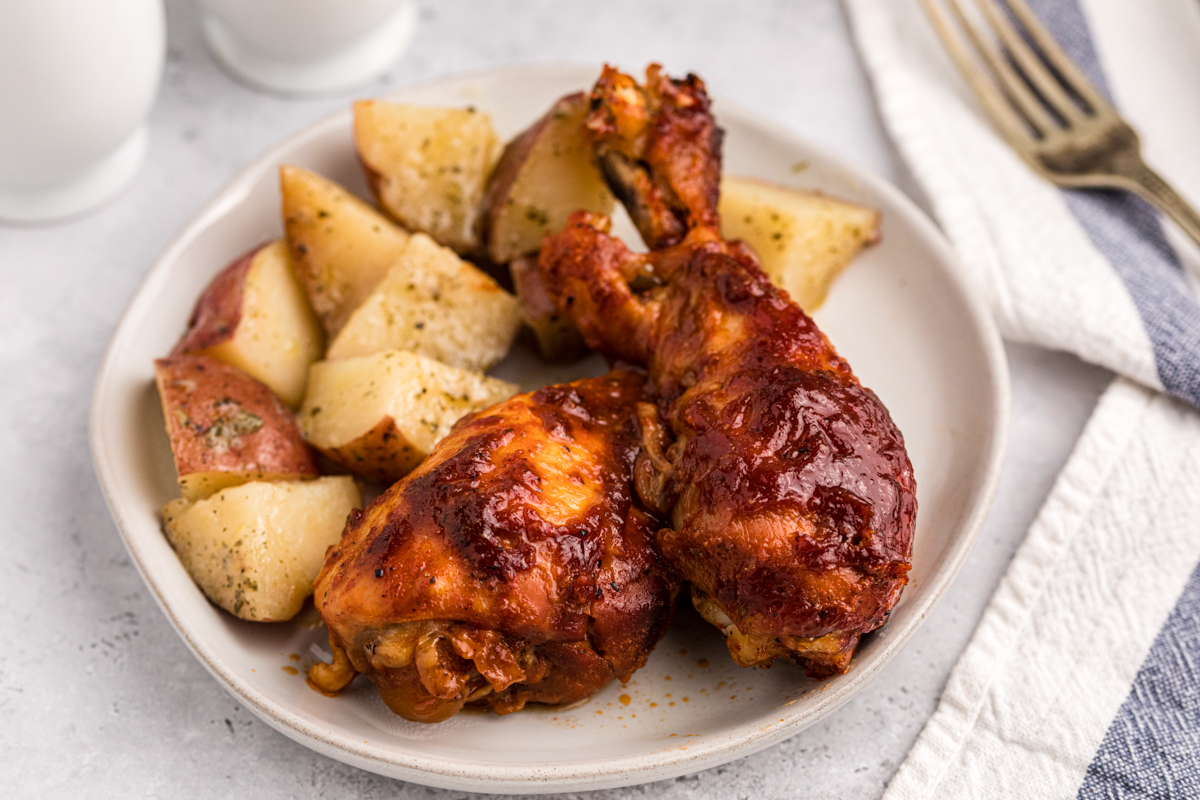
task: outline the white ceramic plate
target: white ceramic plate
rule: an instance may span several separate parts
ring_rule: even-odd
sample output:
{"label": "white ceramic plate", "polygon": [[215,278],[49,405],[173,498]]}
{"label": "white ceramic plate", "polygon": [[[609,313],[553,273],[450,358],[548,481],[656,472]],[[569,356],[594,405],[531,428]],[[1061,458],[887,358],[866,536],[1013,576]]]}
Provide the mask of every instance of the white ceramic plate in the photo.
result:
{"label": "white ceramic plate", "polygon": [[[95,467],[114,518],[135,563],[172,624],[213,676],[266,723],[317,751],[367,770],[428,785],[476,791],[535,792],[598,789],[678,776],[735,759],[787,738],[832,712],[870,681],[908,640],[957,572],[984,518],[1000,471],[1007,430],[1008,381],[1003,350],[989,316],[958,279],[953,256],[933,224],[898,191],[789,133],[718,100],[714,109],[726,132],[726,172],[821,189],[883,210],[883,242],[860,257],[839,280],[816,319],[864,382],[882,397],[906,438],[918,482],[919,513],[910,583],[886,626],[865,639],[849,673],[817,684],[791,664],[745,671],[732,665],[719,634],[683,607],[675,626],[628,686],[613,684],[585,703],[569,709],[532,709],[507,717],[467,712],[439,725],[412,724],[389,713],[365,678],[340,697],[326,698],[306,687],[303,668],[325,649],[324,628],[298,622],[270,625],[240,622],[210,605],[186,574],[160,530],[157,508],[179,493],[152,378],[152,362],[177,342],[193,303],[213,274],[251,246],[282,234],[276,172],[279,163],[302,164],[361,192],[364,186],[352,148],[350,110],[319,121],[266,153],[237,176],[187,225],[149,271],[116,329],[94,389],[90,438]],[[474,105],[491,113],[501,137],[511,136],[536,119],[558,96],[590,86],[598,69],[553,66],[511,68],[451,79],[404,91],[395,98],[421,104]],[[570,369],[540,367],[528,353],[517,352],[498,370],[531,386],[571,378],[596,363]]]}

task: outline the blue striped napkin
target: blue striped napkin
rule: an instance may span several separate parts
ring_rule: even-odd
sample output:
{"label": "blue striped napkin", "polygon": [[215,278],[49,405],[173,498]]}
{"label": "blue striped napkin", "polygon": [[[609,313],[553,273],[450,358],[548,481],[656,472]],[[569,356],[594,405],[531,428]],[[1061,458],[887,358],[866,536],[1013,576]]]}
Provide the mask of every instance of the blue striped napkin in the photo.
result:
{"label": "blue striped napkin", "polygon": [[[979,292],[989,301],[1005,337],[1071,352],[1120,374],[1101,401],[948,681],[938,708],[887,790],[886,800],[925,798],[1200,798],[1200,327],[1200,307],[1192,277],[1199,253],[1144,202],[1120,191],[1061,191],[1034,175],[997,136],[950,63],[915,0],[846,0],[861,53],[873,80],[884,121]],[[1200,4],[1182,0],[1027,0],[1075,62],[1141,131],[1149,158],[1194,202],[1200,199]]]}

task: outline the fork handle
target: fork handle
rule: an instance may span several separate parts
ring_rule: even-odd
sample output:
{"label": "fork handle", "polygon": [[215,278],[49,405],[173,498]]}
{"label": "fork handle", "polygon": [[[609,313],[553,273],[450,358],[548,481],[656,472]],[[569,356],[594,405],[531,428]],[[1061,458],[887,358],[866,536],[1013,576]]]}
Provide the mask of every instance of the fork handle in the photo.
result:
{"label": "fork handle", "polygon": [[1200,213],[1172,188],[1168,182],[1146,164],[1141,162],[1122,172],[1122,177],[1131,182],[1129,188],[1157,207],[1161,211],[1171,217],[1196,244],[1200,247]]}

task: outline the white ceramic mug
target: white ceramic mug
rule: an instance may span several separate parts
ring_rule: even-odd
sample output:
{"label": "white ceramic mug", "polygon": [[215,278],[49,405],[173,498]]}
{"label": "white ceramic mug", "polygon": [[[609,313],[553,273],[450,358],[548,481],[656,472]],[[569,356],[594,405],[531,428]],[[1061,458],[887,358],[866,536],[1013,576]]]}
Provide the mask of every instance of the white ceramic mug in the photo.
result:
{"label": "white ceramic mug", "polygon": [[407,47],[415,30],[417,11],[412,0],[200,0],[206,41],[217,60],[231,73],[253,86],[292,95],[329,93],[354,88],[385,72]]}
{"label": "white ceramic mug", "polygon": [[3,0],[0,4],[0,219],[15,221],[43,221],[75,215],[102,203],[132,180],[144,159],[147,139],[144,122],[159,88],[165,52],[165,28],[162,0]]}

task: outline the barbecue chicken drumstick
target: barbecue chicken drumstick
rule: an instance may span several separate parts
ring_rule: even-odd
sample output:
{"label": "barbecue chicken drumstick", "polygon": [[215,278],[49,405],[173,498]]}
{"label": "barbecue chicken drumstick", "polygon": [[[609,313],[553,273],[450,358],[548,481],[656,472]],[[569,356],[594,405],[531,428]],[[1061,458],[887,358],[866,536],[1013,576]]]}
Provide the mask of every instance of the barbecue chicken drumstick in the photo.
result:
{"label": "barbecue chicken drumstick", "polygon": [[623,165],[604,170],[619,197],[631,197],[631,216],[654,251],[636,254],[608,234],[608,219],[580,212],[542,247],[538,266],[551,298],[576,322],[589,345],[611,359],[647,367],[646,403],[638,407],[644,448],[634,471],[638,495],[671,521],[656,537],[662,555],[691,584],[693,603],[705,618],[724,630],[731,654],[738,664],[765,666],[786,655],[806,663],[811,676],[845,672],[861,635],[882,625],[907,581],[916,511],[915,482],[902,437],[879,399],[861,384],[810,318],[765,276],[754,253],[742,243],[722,241],[715,227],[720,139],[699,78],[673,82],[651,66],[644,88],[608,67],[594,90],[588,126],[600,162]]}
{"label": "barbecue chicken drumstick", "polygon": [[669,624],[678,583],[660,561],[651,537],[660,524],[633,496],[631,476],[638,450],[636,405],[644,387],[642,375],[620,370],[606,376],[550,387],[516,397],[460,421],[419,467],[351,519],[339,545],[331,549],[314,587],[316,607],[328,626],[335,662],[314,666],[309,681],[327,694],[340,690],[358,673],[368,674],[391,711],[411,720],[437,723],[467,706],[489,707],[499,715],[519,710],[528,702],[563,704],[585,699],[615,677],[626,680],[641,666]]}

